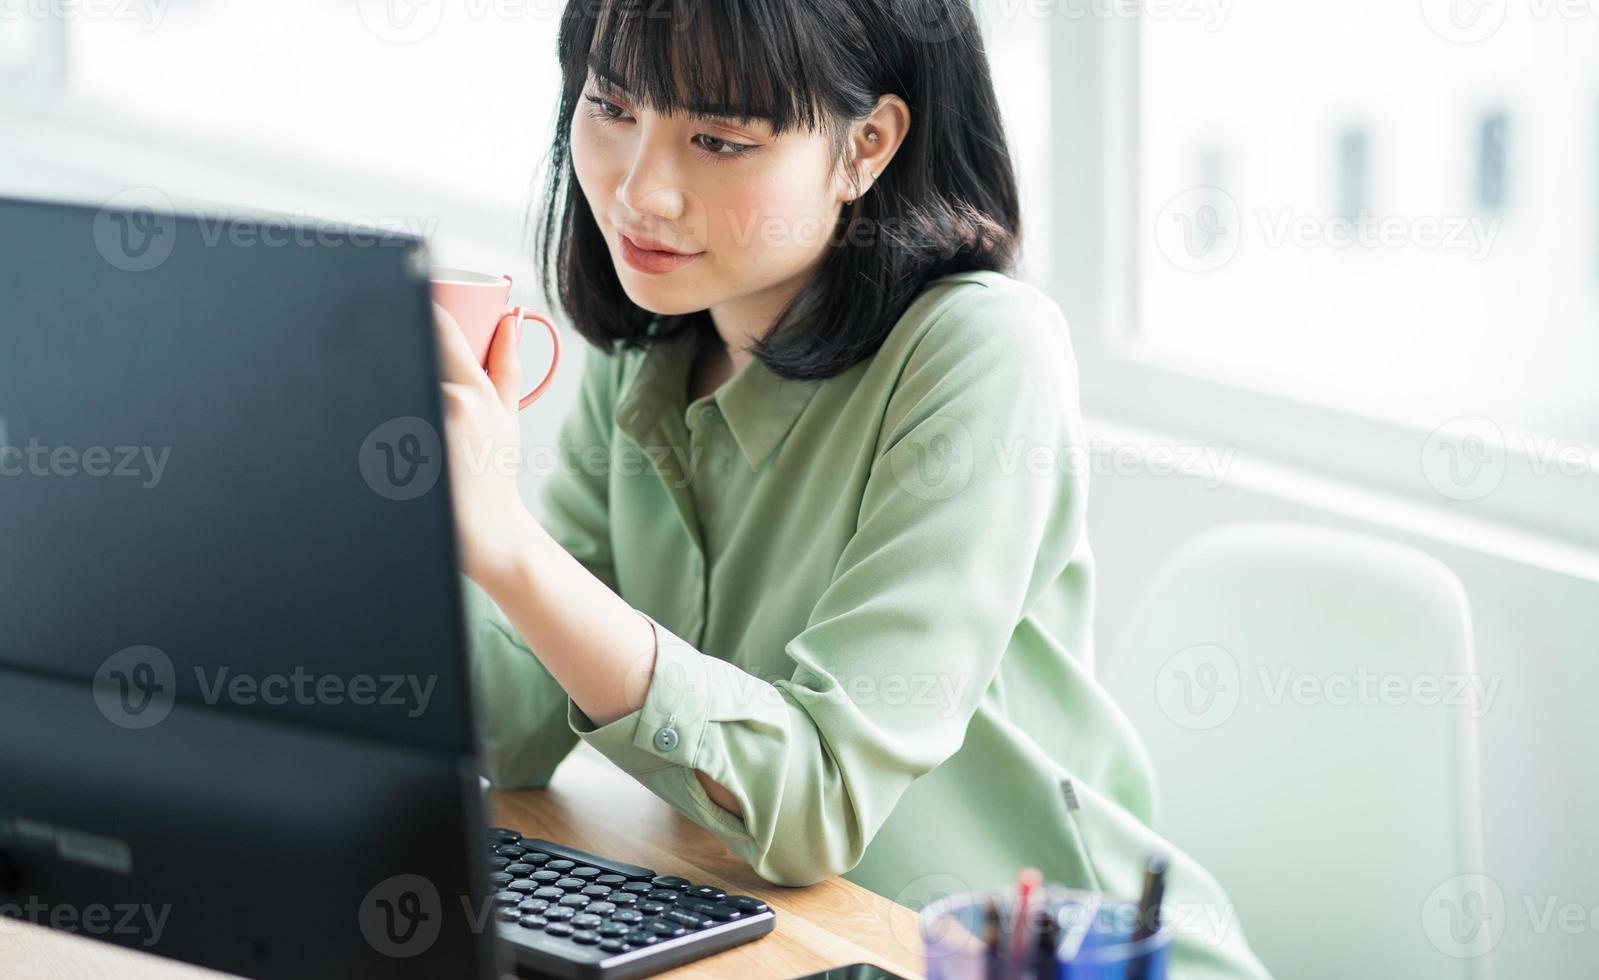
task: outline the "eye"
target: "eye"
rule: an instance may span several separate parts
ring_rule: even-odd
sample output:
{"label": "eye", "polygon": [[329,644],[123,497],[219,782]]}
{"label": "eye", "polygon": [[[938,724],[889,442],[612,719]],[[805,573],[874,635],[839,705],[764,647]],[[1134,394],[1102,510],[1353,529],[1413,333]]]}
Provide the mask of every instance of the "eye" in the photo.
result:
{"label": "eye", "polygon": [[593,106],[588,112],[591,117],[607,122],[624,120],[628,118],[627,113],[614,103],[594,95],[584,95],[585,100]]}
{"label": "eye", "polygon": [[697,145],[709,155],[725,157],[738,156],[755,149],[755,145],[737,143],[706,134],[697,134],[694,138]]}

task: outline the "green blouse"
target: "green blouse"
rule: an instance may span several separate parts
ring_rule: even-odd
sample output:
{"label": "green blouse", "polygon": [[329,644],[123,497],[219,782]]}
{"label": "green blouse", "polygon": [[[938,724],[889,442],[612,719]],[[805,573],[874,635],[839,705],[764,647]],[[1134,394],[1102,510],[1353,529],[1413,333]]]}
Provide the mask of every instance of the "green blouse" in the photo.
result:
{"label": "green blouse", "polygon": [[[1133,730],[1090,670],[1093,564],[1084,528],[1087,489],[1076,366],[1060,309],[1035,288],[994,272],[967,272],[936,279],[913,302],[875,355],[827,381],[785,381],[753,359],[712,394],[686,401],[698,336],[692,328],[645,351],[588,352],[578,402],[564,422],[542,497],[543,525],[558,542],[656,625],[656,672],[639,711],[597,728],[566,697],[498,608],[474,584],[466,582],[473,671],[486,774],[501,787],[541,786],[580,738],[722,841],[772,883],[799,885],[838,875],[913,907],[940,893],[1007,886],[1022,866],[1038,866],[1050,881],[1136,898],[1145,854],[1158,847],[1173,855],[1167,913],[1179,926],[1176,976],[1263,976],[1217,883],[1148,828],[1154,774]],[[742,820],[712,803],[693,774],[701,769],[740,801]]]}

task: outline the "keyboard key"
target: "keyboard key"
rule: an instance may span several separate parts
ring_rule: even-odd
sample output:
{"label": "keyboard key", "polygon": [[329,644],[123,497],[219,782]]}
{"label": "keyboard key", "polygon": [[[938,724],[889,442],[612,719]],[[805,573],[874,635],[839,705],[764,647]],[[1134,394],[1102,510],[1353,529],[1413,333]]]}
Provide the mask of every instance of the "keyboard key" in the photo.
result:
{"label": "keyboard key", "polygon": [[515,831],[504,828],[488,828],[487,834],[490,839],[497,840],[508,843],[514,843],[520,840],[520,835]]}
{"label": "keyboard key", "polygon": [[507,865],[501,869],[504,873],[519,877],[532,875],[537,869],[535,866],[522,862],[518,862]]}
{"label": "keyboard key", "polygon": [[610,887],[615,888],[625,885],[628,879],[621,875],[615,874],[602,874],[594,881],[598,884],[606,885]]}
{"label": "keyboard key", "polygon": [[634,893],[619,891],[613,891],[607,900],[612,903],[620,907],[632,906],[638,903],[639,897]]}
{"label": "keyboard key", "polygon": [[623,909],[613,914],[612,919],[616,922],[630,925],[639,923],[644,920],[645,916],[638,911]]}
{"label": "keyboard key", "polygon": [[578,913],[570,908],[562,906],[552,906],[543,913],[546,918],[553,922],[557,921],[566,922],[573,918]]}
{"label": "keyboard key", "polygon": [[575,916],[570,920],[575,929],[595,929],[600,926],[605,921],[599,916],[585,912]]}
{"label": "keyboard key", "polygon": [[682,925],[690,929],[699,929],[711,923],[712,919],[690,912],[679,909],[674,909],[663,913],[662,918]]}
{"label": "keyboard key", "polygon": [[570,893],[562,896],[558,901],[561,906],[576,908],[584,908],[592,901],[589,897],[578,894]]}
{"label": "keyboard key", "polygon": [[594,945],[600,941],[598,934],[591,930],[577,930],[571,935],[571,939],[575,942],[586,945]]}
{"label": "keyboard key", "polygon": [[597,928],[596,930],[601,937],[608,938],[619,938],[626,935],[632,929],[629,925],[613,921],[604,923]]}
{"label": "keyboard key", "polygon": [[494,853],[500,856],[511,858],[520,858],[527,853],[525,849],[519,846],[507,844],[498,846],[494,849]]}
{"label": "keyboard key", "polygon": [[527,896],[515,891],[503,890],[496,893],[494,897],[494,902],[498,905],[516,905]]}
{"label": "keyboard key", "polygon": [[530,851],[522,856],[520,860],[525,863],[537,866],[541,866],[547,864],[551,859],[550,855],[536,851]]}
{"label": "keyboard key", "polygon": [[558,900],[566,895],[564,891],[551,885],[546,885],[539,888],[532,893],[533,897],[551,900]]}
{"label": "keyboard key", "polygon": [[550,921],[544,930],[547,934],[560,937],[567,936],[571,936],[575,931],[571,925],[565,922],[557,921]]}
{"label": "keyboard key", "polygon": [[769,905],[750,896],[738,895],[731,895],[724,898],[723,903],[746,915],[752,915],[767,911]]}
{"label": "keyboard key", "polygon": [[547,862],[545,866],[552,870],[566,872],[571,870],[576,867],[575,863],[569,860],[559,859],[553,859]]}
{"label": "keyboard key", "polygon": [[513,862],[510,858],[502,856],[495,856],[490,859],[490,867],[494,870],[502,870],[508,867]]}
{"label": "keyboard key", "polygon": [[689,886],[690,882],[682,877],[666,875],[661,875],[652,879],[652,884],[659,888],[670,889],[680,889]]}
{"label": "keyboard key", "polygon": [[529,914],[521,917],[518,921],[521,926],[531,929],[543,929],[548,925],[549,921],[545,916],[536,914]]}
{"label": "keyboard key", "polygon": [[540,898],[530,898],[520,903],[517,908],[527,914],[536,914],[544,912],[551,904],[548,900]]}
{"label": "keyboard key", "polygon": [[719,902],[726,898],[726,893],[721,889],[710,886],[696,886],[688,889],[688,893],[705,900]]}
{"label": "keyboard key", "polygon": [[644,930],[666,938],[675,937],[685,934],[687,930],[681,924],[658,918],[647,921],[644,925]]}
{"label": "keyboard key", "polygon": [[503,906],[496,910],[496,918],[502,921],[513,922],[517,921],[522,915],[515,907]]}
{"label": "keyboard key", "polygon": [[625,951],[630,948],[628,944],[618,938],[608,938],[600,940],[599,947],[603,951],[612,953]]}
{"label": "keyboard key", "polygon": [[680,896],[679,892],[666,889],[658,889],[648,893],[647,898],[651,900],[669,904],[675,903]]}
{"label": "keyboard key", "polygon": [[574,869],[568,873],[573,877],[588,880],[597,879],[603,873],[597,868],[586,866],[582,866]]}
{"label": "keyboard key", "polygon": [[568,891],[577,891],[585,887],[586,883],[581,879],[570,877],[563,877],[554,882],[555,886]]}
{"label": "keyboard key", "polygon": [[606,901],[596,901],[586,907],[588,911],[594,914],[602,916],[609,916],[616,911],[616,907],[613,903]]}
{"label": "keyboard key", "polygon": [[660,937],[652,933],[640,930],[630,933],[623,940],[633,947],[654,945],[660,941]]}
{"label": "keyboard key", "polygon": [[513,875],[502,871],[491,873],[489,877],[490,882],[497,887],[502,887],[508,884],[515,879]]}
{"label": "keyboard key", "polygon": [[558,872],[547,870],[537,870],[529,876],[532,880],[541,884],[552,884],[560,880],[562,876]]}
{"label": "keyboard key", "polygon": [[646,895],[656,889],[648,882],[631,881],[622,886],[622,890],[626,892]]}
{"label": "keyboard key", "polygon": [[593,898],[603,898],[611,894],[612,889],[607,886],[594,884],[596,885],[589,885],[581,889],[580,893]]}
{"label": "keyboard key", "polygon": [[730,921],[740,917],[741,913],[732,907],[721,903],[707,903],[695,909],[698,913],[716,921]]}
{"label": "keyboard key", "polygon": [[655,915],[665,911],[670,907],[665,904],[660,902],[646,900],[638,903],[637,908],[647,915]]}
{"label": "keyboard key", "polygon": [[526,878],[521,878],[510,881],[506,887],[509,890],[520,892],[526,894],[531,894],[546,886],[544,886],[537,882]]}

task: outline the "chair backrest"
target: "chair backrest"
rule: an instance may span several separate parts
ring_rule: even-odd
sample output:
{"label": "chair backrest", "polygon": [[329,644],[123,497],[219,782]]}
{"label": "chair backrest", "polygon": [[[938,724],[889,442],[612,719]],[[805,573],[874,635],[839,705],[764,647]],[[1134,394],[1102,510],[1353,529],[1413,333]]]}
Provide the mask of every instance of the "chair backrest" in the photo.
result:
{"label": "chair backrest", "polygon": [[1468,602],[1459,580],[1441,562],[1403,545],[1350,532],[1289,524],[1240,524],[1209,531],[1179,549],[1147,587],[1104,669],[1105,682],[1144,740],[1157,771],[1156,828],[1220,879],[1256,953],[1278,977],[1314,980],[1367,976],[1483,980],[1491,974],[1487,954],[1504,930],[1504,899],[1482,874],[1476,719],[1490,706],[1497,684],[1476,674]]}

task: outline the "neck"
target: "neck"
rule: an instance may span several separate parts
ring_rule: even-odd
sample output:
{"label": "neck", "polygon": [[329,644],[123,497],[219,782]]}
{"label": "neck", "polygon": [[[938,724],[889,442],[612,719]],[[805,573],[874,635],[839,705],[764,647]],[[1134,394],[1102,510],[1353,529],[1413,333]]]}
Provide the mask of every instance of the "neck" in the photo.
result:
{"label": "neck", "polygon": [[732,364],[732,369],[735,373],[753,358],[749,348],[771,331],[779,314],[810,277],[812,272],[808,271],[759,292],[737,297],[710,307],[707,313]]}

